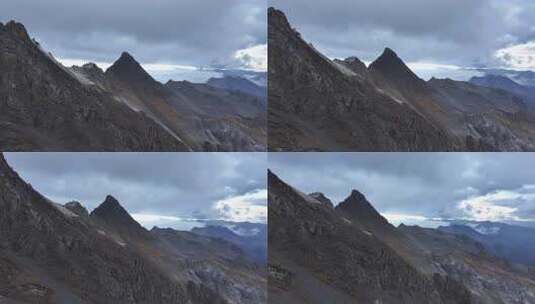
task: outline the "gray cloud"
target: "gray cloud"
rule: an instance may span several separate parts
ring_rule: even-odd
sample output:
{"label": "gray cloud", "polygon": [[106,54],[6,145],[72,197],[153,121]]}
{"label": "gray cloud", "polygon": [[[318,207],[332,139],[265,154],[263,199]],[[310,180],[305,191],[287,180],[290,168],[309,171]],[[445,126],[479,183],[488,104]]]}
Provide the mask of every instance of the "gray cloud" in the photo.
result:
{"label": "gray cloud", "polygon": [[[477,219],[478,215],[467,209],[486,210],[485,202],[490,202],[491,211],[480,216],[493,220],[495,205],[516,208],[507,216],[534,220],[535,190],[535,171],[529,169],[530,165],[535,162],[535,154],[527,153],[517,154],[511,153],[329,153],[277,153],[269,156],[269,167],[284,180],[307,193],[317,191],[323,192],[335,202],[341,202],[353,188],[363,192],[379,211],[387,213],[412,214],[431,218],[468,218]],[[459,204],[467,199],[469,208],[460,208]]]}
{"label": "gray cloud", "polygon": [[[249,193],[266,189],[266,176],[267,156],[263,153],[7,153],[6,157],[11,166],[28,182],[41,193],[56,202],[63,203],[72,200],[78,200],[90,210],[99,205],[109,193],[116,197],[127,210],[132,213],[184,218],[201,217],[216,219],[223,215],[213,208],[218,201],[235,197],[240,197]],[[265,200],[255,200],[252,204],[265,206]],[[168,220],[158,220],[153,224],[174,222]]]}
{"label": "gray cloud", "polygon": [[121,0],[107,1],[103,0],[85,1],[53,0],[44,1],[26,0],[7,0],[2,2],[0,21],[16,20],[25,24],[31,35],[37,39],[47,49],[53,52],[56,57],[102,62],[113,62],[125,50],[131,52],[141,63],[162,63],[197,66],[226,65],[239,65],[244,63],[233,60],[233,56],[236,51],[256,45],[266,43],[266,3],[261,0],[242,1],[238,0],[156,0],[152,1],[134,0]]}
{"label": "gray cloud", "polygon": [[319,1],[293,0],[294,1],[268,0],[269,5],[277,7],[285,12],[293,25],[311,42],[330,57],[343,58],[354,55],[366,61],[373,61],[387,46],[392,48],[406,61],[422,61],[455,65],[463,67],[502,65],[493,55],[497,50],[512,45],[531,41],[535,34],[531,21],[535,16],[535,7],[531,0],[475,0],[471,1],[459,0],[442,1],[412,0],[397,2],[386,0],[372,0],[350,1],[345,0]]}

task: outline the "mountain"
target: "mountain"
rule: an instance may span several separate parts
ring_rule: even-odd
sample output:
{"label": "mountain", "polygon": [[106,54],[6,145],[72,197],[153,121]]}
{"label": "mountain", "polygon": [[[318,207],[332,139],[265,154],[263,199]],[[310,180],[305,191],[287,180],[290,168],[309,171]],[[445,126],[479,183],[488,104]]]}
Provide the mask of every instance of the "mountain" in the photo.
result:
{"label": "mountain", "polygon": [[496,86],[482,86],[471,83],[446,79],[433,79],[425,81],[417,76],[392,49],[388,48],[368,67],[356,57],[331,60],[305,41],[297,31],[291,26],[283,12],[270,7],[268,16],[269,60],[269,97],[268,122],[270,130],[268,149],[272,151],[535,151],[535,113],[530,107],[531,98],[520,92]]}
{"label": "mountain", "polygon": [[236,91],[255,96],[260,98],[263,100],[267,100],[267,88],[260,86],[249,80],[245,78],[236,76],[225,76],[221,78],[210,78],[207,82],[207,84],[213,87],[224,89],[231,91]]}
{"label": "mountain", "polygon": [[55,61],[53,57],[42,50],[38,43],[30,39],[23,25],[12,21],[5,25],[0,25],[0,68],[3,72],[0,81],[0,147],[2,151],[65,151],[179,151],[187,149],[182,143],[176,140],[146,116],[136,112],[115,101],[106,94],[90,90],[68,70]]}
{"label": "mountain", "polygon": [[[269,192],[269,299],[274,303],[471,303],[468,291],[454,281],[440,275],[427,276],[419,272],[391,248],[374,235],[374,231],[361,230],[356,217],[349,219],[340,215],[337,211],[286,184],[270,171],[268,180]],[[376,211],[367,209],[364,204],[353,209],[366,211],[362,218],[371,222]],[[350,197],[345,202],[349,204],[358,203]]]}
{"label": "mountain", "polygon": [[518,83],[505,76],[499,75],[488,74],[480,77],[472,77],[469,82],[476,85],[486,87],[500,89],[511,93],[524,98],[529,105],[533,106],[535,102],[535,87],[525,86]]}
{"label": "mountain", "polygon": [[0,216],[0,302],[15,303],[155,303],[212,303],[216,304],[237,303],[266,303],[265,271],[245,258],[245,253],[234,245],[223,240],[197,236],[193,233],[155,229],[148,231],[134,221],[117,200],[110,196],[89,215],[80,203],[57,204],[47,199],[22,180],[9,166],[1,153],[0,155]]}
{"label": "mountain", "polygon": [[499,69],[485,68],[481,68],[476,70],[486,76],[490,75],[493,76],[502,76],[506,77],[523,86],[528,87],[535,87],[535,72],[530,70],[521,71],[517,70]]}
{"label": "mountain", "polygon": [[131,54],[125,52],[104,72],[93,63],[67,68],[57,62],[51,54],[44,51],[37,42],[31,39],[22,24],[11,22],[0,26],[0,39],[2,43],[0,50],[0,66],[4,76],[0,80],[0,122],[2,129],[0,136],[0,150],[6,151],[167,151],[265,151],[267,132],[265,102],[255,95],[220,88],[216,89],[203,84],[182,90],[173,85],[165,85],[152,78]]}
{"label": "mountain", "polygon": [[512,265],[488,251],[482,244],[468,237],[438,230],[404,225],[395,227],[379,214],[363,194],[356,190],[334,208],[319,201],[312,196],[305,194],[285,183],[270,171],[268,180],[269,194],[269,258],[268,262],[269,276],[269,299],[274,303],[481,303],[489,304],[508,303],[530,303],[534,301],[535,279],[532,272]]}
{"label": "mountain", "polygon": [[267,260],[267,226],[262,224],[255,225],[258,227],[256,233],[250,233],[243,235],[238,234],[229,228],[222,226],[212,225],[210,224],[202,228],[196,227],[190,231],[196,234],[210,237],[225,240],[239,247],[251,258],[256,262],[260,264],[266,264]]}
{"label": "mountain", "polygon": [[500,223],[488,222],[472,222],[468,223],[458,222],[448,226],[438,227],[439,230],[467,236],[479,242],[490,252],[497,256],[507,260],[512,263],[516,263],[535,267],[535,258],[532,253],[535,252],[535,243],[532,241],[535,229]]}

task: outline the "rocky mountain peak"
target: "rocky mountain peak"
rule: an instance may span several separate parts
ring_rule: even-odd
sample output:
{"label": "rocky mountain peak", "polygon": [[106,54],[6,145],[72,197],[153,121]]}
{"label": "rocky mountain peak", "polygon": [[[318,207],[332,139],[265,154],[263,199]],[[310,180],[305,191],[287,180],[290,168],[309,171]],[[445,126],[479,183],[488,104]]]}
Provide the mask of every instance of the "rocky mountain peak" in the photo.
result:
{"label": "rocky mountain peak", "polygon": [[134,57],[127,52],[123,52],[118,60],[114,62],[114,64],[106,70],[106,74],[111,74],[123,80],[133,82],[141,82],[148,81],[153,82],[154,80],[143,68],[140,63],[135,60]]}
{"label": "rocky mountain peak", "polygon": [[292,28],[284,13],[281,11],[272,7],[271,6],[268,10],[268,21],[269,25],[280,29],[286,32],[291,32],[289,31],[296,33],[296,31],[292,29]]}
{"label": "rocky mountain peak", "polygon": [[328,207],[333,208],[333,204],[331,200],[326,197],[323,193],[319,192],[315,192],[313,193],[307,194],[311,197],[315,199],[324,205]]}
{"label": "rocky mountain peak", "polygon": [[89,214],[87,210],[80,202],[76,201],[72,201],[65,204],[64,207],[76,214],[80,216],[85,217],[89,216]]}
{"label": "rocky mountain peak", "polygon": [[357,190],[352,190],[351,194],[342,202],[334,209],[341,211],[350,217],[358,220],[362,222],[375,223],[379,223],[381,224],[388,223],[386,219],[380,215],[377,211],[361,192]]}
{"label": "rocky mountain peak", "polygon": [[100,73],[103,73],[102,69],[99,67],[94,63],[90,62],[83,65],[82,68],[89,71],[96,71]]}
{"label": "rocky mountain peak", "polygon": [[418,77],[414,74],[397,54],[393,50],[389,48],[385,48],[381,56],[374,61],[369,67],[369,70],[373,71],[377,71],[383,74],[391,77],[408,78],[418,79]]}
{"label": "rocky mountain peak", "polygon": [[352,56],[342,60],[334,59],[335,62],[343,65],[359,75],[364,76],[367,74],[367,68],[365,64],[358,58],[354,56]]}
{"label": "rocky mountain peak", "polygon": [[112,219],[128,219],[134,221],[129,214],[112,195],[108,195],[102,204],[101,204],[95,209],[91,212],[91,216],[95,216],[105,220]]}
{"label": "rocky mountain peak", "polygon": [[4,27],[6,31],[10,33],[23,40],[30,40],[30,38],[28,34],[26,29],[23,24],[17,22],[12,20],[7,23]]}

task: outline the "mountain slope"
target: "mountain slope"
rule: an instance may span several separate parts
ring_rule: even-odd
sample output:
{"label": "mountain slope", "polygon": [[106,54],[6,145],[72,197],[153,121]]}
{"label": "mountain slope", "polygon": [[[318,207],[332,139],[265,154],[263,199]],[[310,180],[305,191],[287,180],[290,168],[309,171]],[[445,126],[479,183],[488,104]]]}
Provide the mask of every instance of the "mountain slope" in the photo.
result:
{"label": "mountain slope", "polygon": [[95,73],[91,67],[87,68],[72,67],[80,74],[114,96],[114,98],[126,104],[135,111],[141,111],[145,113],[177,139],[194,151],[260,151],[265,150],[266,131],[265,110],[263,103],[258,97],[232,90],[217,88],[204,84],[196,84],[185,81],[170,81],[164,85],[153,79],[131,55],[124,52],[117,61],[101,75]]}
{"label": "mountain slope", "polygon": [[269,254],[270,276],[269,286],[270,298],[274,303],[434,303],[470,303],[470,297],[463,287],[445,277],[438,275],[428,277],[421,274],[393,250],[369,231],[358,229],[351,220],[339,215],[335,210],[291,187],[269,172]]}
{"label": "mountain slope", "polygon": [[269,11],[269,100],[269,149],[275,151],[508,151],[535,151],[535,113],[529,106],[530,100],[526,94],[512,89],[508,91],[491,87],[476,86],[468,82],[432,79],[428,81],[421,80],[392,49],[388,48],[367,68],[357,57],[350,57],[344,60],[331,60],[303,40],[300,34],[291,27],[283,13],[272,8]]}
{"label": "mountain slope", "polygon": [[524,97],[527,102],[533,107],[535,100],[535,88],[530,86],[525,86],[518,83],[505,76],[499,75],[488,74],[480,77],[473,77],[468,81],[471,83],[480,86],[499,89],[509,92],[518,96]]}
{"label": "mountain slope", "polygon": [[310,150],[341,151],[416,151],[451,150],[456,148],[456,143],[452,142],[443,131],[438,129],[408,106],[400,103],[383,91],[377,90],[371,82],[342,64],[333,62],[321,54],[301,38],[300,34],[293,30],[283,13],[270,7],[269,12],[268,34],[270,49],[268,56],[269,64],[269,126],[270,130],[269,149],[275,151],[285,150],[302,151]]}
{"label": "mountain slope", "polygon": [[448,226],[437,228],[442,231],[464,235],[469,237],[481,243],[487,250],[495,255],[507,260],[513,263],[517,263],[530,266],[535,268],[535,258],[531,252],[535,252],[535,245],[532,241],[535,230],[531,228],[522,227],[500,223],[484,222],[478,223],[458,223]]}
{"label": "mountain slope", "polygon": [[242,77],[232,76],[225,76],[221,78],[210,78],[207,82],[207,84],[213,87],[224,89],[231,91],[236,91],[245,93],[254,96],[267,100],[267,89],[258,85],[251,81]]}
{"label": "mountain slope", "polygon": [[[59,205],[48,200],[23,181],[7,164],[4,158],[0,153],[0,236],[0,301],[6,299],[27,303],[152,303],[218,303],[265,303],[264,277],[261,270],[241,259],[226,261],[212,255],[190,259],[191,255],[176,248],[180,235],[175,240],[165,240],[159,235],[146,230],[134,221],[117,201],[110,197],[89,216],[83,211],[78,214],[71,210],[81,210],[77,204]],[[245,254],[229,243],[194,239],[190,239],[190,250],[211,251],[231,247],[238,257]]]}
{"label": "mountain slope", "polygon": [[35,41],[31,40],[22,24],[11,22],[5,25],[0,25],[0,69],[2,73],[0,80],[0,150],[5,151],[23,150],[28,151],[181,151],[187,148],[145,115],[133,111],[124,105],[116,101],[107,94],[87,88],[75,75],[55,61],[51,55],[45,53]]}
{"label": "mountain slope", "polygon": [[275,299],[274,303],[445,303],[512,304],[530,303],[534,301],[535,278],[526,267],[516,267],[495,256],[476,240],[439,230],[404,226],[394,227],[376,211],[362,193],[353,190],[350,196],[334,208],[287,185],[270,172],[269,177],[269,264],[270,278],[269,285],[270,299]]}
{"label": "mountain slope", "polygon": [[493,304],[497,303],[518,304],[535,302],[535,278],[523,269],[518,269],[503,260],[492,255],[490,251],[486,251],[482,244],[473,239],[435,229],[428,229],[412,226],[412,227],[401,225],[400,230],[432,257],[431,263],[439,265],[439,270],[468,288],[478,303]]}
{"label": "mountain slope", "polygon": [[11,22],[4,26],[0,23],[0,67],[3,72],[0,82],[0,147],[2,151],[22,150],[27,151],[265,151],[267,134],[265,102],[259,97],[230,89],[216,88],[206,85],[193,85],[180,88],[174,85],[164,85],[152,78],[127,51],[105,72],[92,63],[79,67],[66,68],[54,59],[52,55],[43,51],[37,42],[31,40],[21,24]]}
{"label": "mountain slope", "polygon": [[252,235],[240,235],[228,228],[223,226],[209,225],[201,228],[197,227],[192,229],[192,232],[196,234],[225,240],[243,249],[248,255],[251,258],[256,262],[264,265],[267,261],[267,229],[264,224],[262,230]]}

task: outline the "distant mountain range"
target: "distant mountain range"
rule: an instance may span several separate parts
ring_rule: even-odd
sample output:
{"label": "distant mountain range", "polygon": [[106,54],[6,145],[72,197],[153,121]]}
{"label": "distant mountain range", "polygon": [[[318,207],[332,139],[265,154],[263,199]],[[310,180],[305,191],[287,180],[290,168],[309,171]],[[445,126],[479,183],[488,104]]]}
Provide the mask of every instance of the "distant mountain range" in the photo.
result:
{"label": "distant mountain range", "polygon": [[262,151],[266,149],[267,131],[265,94],[260,93],[267,90],[246,79],[237,76],[211,80],[214,85],[170,81],[164,85],[153,79],[130,54],[125,52],[106,72],[91,62],[81,67],[65,67],[55,60],[51,54],[44,51],[37,42],[31,39],[23,25],[12,21],[4,25],[0,23],[0,69],[2,73],[0,80],[0,151]]}
{"label": "distant mountain range", "polygon": [[193,233],[210,237],[222,239],[234,244],[240,248],[256,262],[260,264],[267,264],[267,254],[268,250],[267,245],[267,224],[249,224],[255,226],[254,230],[246,230],[252,232],[248,233],[242,234],[237,233],[241,230],[235,228],[215,225],[211,224],[201,228],[196,227],[192,229]]}
{"label": "distant mountain range", "polygon": [[273,151],[535,151],[535,116],[530,89],[519,84],[492,81],[488,79],[474,79],[470,82],[441,79],[422,80],[410,70],[394,51],[388,48],[368,67],[356,57],[350,57],[344,60],[330,60],[302,38],[300,33],[291,26],[283,12],[270,7],[268,15],[269,63],[269,100],[268,119],[269,129],[268,150]]}
{"label": "distant mountain range", "polygon": [[4,303],[105,304],[135,303],[158,304],[178,303],[193,304],[267,303],[266,274],[264,266],[258,263],[237,245],[223,239],[189,232],[157,228],[147,230],[134,220],[115,198],[108,196],[101,205],[90,213],[78,202],[72,202],[62,205],[48,200],[20,178],[9,166],[0,153],[0,247],[0,302]]}
{"label": "distant mountain range", "polygon": [[467,236],[479,242],[490,252],[495,255],[503,258],[513,263],[528,265],[535,268],[535,243],[533,240],[535,233],[535,228],[523,227],[501,223],[487,222],[473,222],[460,221],[452,223],[448,226],[437,228],[440,230]]}
{"label": "distant mountain range", "polygon": [[287,184],[270,171],[268,181],[269,256],[268,261],[270,303],[285,304],[346,303],[421,304],[434,303],[520,304],[535,302],[535,270],[527,265],[515,264],[495,255],[476,239],[469,236],[440,229],[432,229],[402,225],[395,227],[379,214],[363,194],[355,190],[342,202],[334,206],[323,194],[315,193],[308,195]]}

